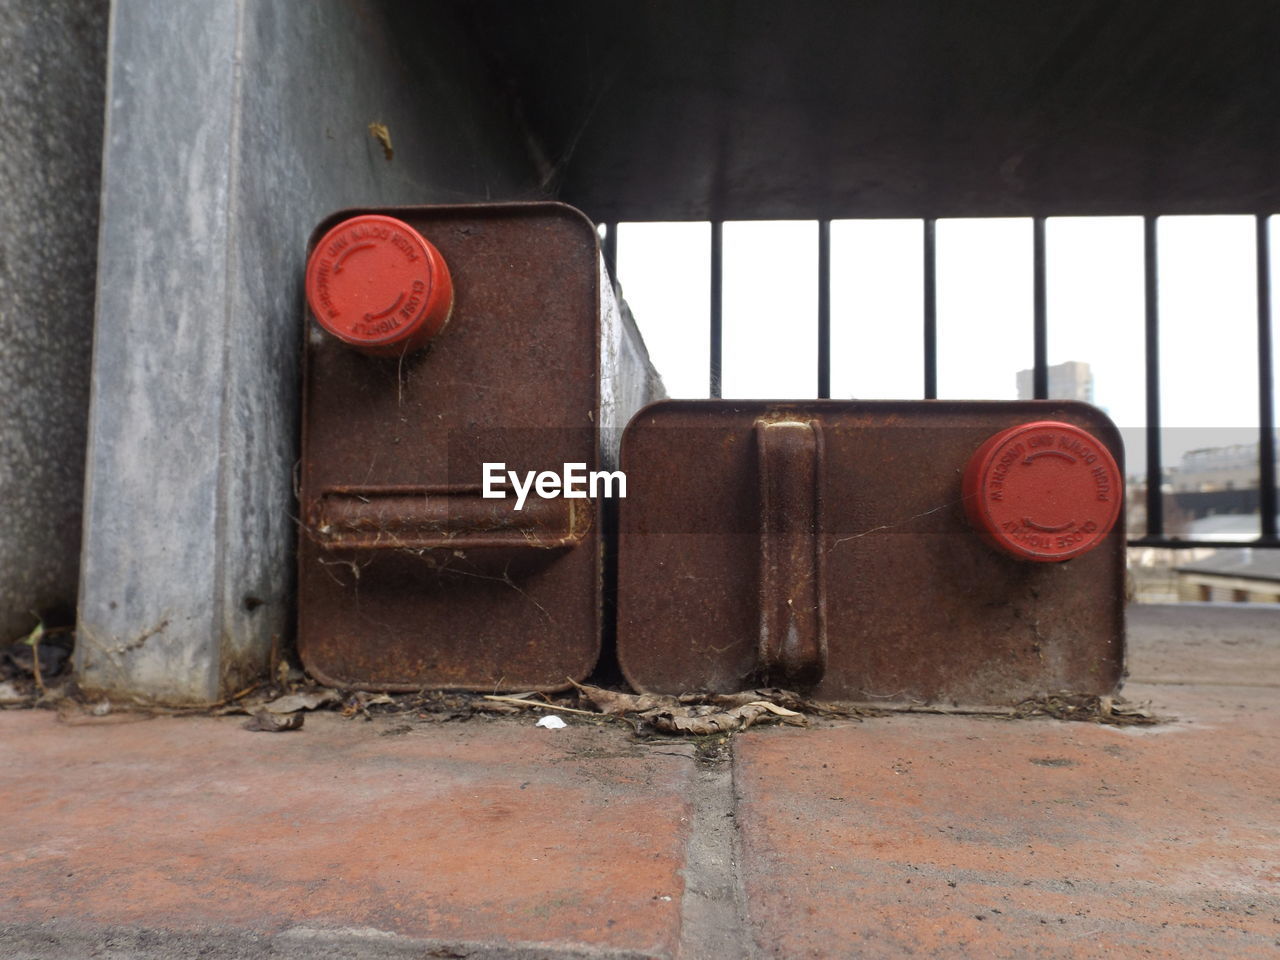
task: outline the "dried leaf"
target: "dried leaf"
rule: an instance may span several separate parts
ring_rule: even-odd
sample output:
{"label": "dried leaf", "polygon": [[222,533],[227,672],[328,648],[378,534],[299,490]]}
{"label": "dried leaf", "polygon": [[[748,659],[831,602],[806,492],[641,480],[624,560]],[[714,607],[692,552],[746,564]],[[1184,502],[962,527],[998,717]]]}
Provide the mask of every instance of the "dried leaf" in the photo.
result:
{"label": "dried leaf", "polygon": [[802,715],[798,712],[767,701],[757,701],[746,705],[753,707],[761,707],[769,712],[782,717],[797,717]]}
{"label": "dried leaf", "polygon": [[340,696],[336,691],[329,689],[284,695],[264,705],[263,709],[274,714],[289,714],[301,710],[313,710],[321,706],[340,700]]}
{"label": "dried leaf", "polygon": [[[349,718],[359,715],[372,720],[372,716],[368,711],[368,706],[381,704],[393,705],[398,702],[386,693],[371,693],[367,691],[355,691],[345,700],[339,712],[342,717]],[[341,698],[336,691],[329,691],[335,694],[334,700],[340,700]]]}
{"label": "dried leaf", "polygon": [[382,146],[386,160],[390,162],[393,158],[394,154],[389,127],[385,124],[378,122],[372,122],[368,124],[368,130],[371,136]]}
{"label": "dried leaf", "polygon": [[266,710],[260,710],[254,714],[252,718],[244,724],[244,729],[259,732],[284,732],[302,729],[305,719],[305,714],[301,712],[283,715],[270,712]]}
{"label": "dried leaf", "polygon": [[693,717],[673,715],[669,712],[662,712],[648,718],[656,729],[668,732],[689,734],[699,736],[735,731],[740,729],[740,723],[728,713],[724,713]]}
{"label": "dried leaf", "polygon": [[1045,716],[1060,720],[1094,722],[1118,726],[1135,725],[1151,725],[1161,722],[1161,718],[1146,707],[1130,703],[1118,697],[1061,693],[1020,702],[1009,714],[1019,718]]}
{"label": "dried leaf", "polygon": [[579,693],[587,699],[602,713],[610,715],[620,715],[628,713],[642,713],[666,706],[675,706],[676,702],[673,698],[646,694],[636,695],[607,690],[593,686],[574,683]]}
{"label": "dried leaf", "polygon": [[[385,704],[392,704],[397,702],[385,692],[373,693],[361,690],[357,690],[352,693],[348,699],[348,706],[358,710],[363,710],[370,705]],[[335,699],[339,698],[336,691],[332,691],[335,695]]]}
{"label": "dried leaf", "polygon": [[671,709],[649,711],[642,716],[660,730],[700,736],[733,732],[747,728],[762,720],[777,717],[785,723],[804,726],[807,722],[801,714],[765,701],[753,701],[726,711],[715,711],[705,706],[688,706]]}
{"label": "dried leaf", "polygon": [[805,700],[793,692],[777,688],[762,688],[736,693],[707,696],[703,695],[685,695],[680,698],[681,702],[710,702],[718,705],[731,707],[740,706],[750,703],[765,701],[789,708],[804,709],[808,704]]}
{"label": "dried leaf", "polygon": [[28,702],[32,697],[22,692],[11,682],[5,681],[0,684],[0,705],[9,705]]}
{"label": "dried leaf", "polygon": [[508,715],[522,713],[521,709],[506,703],[492,701],[481,699],[477,699],[472,706],[475,710],[483,712]]}
{"label": "dried leaf", "polygon": [[1119,717],[1126,717],[1138,719],[1155,719],[1155,714],[1148,708],[1125,702],[1113,702],[1110,706],[1109,714]]}
{"label": "dried leaf", "polygon": [[799,713],[766,701],[757,701],[735,709],[732,713],[738,714],[742,719],[742,728],[745,729],[755,723],[775,717],[780,718],[781,722],[790,725],[802,726],[807,724],[805,717]]}
{"label": "dried leaf", "polygon": [[763,720],[778,720],[785,723],[803,725],[806,721],[802,713],[793,707],[805,708],[806,702],[790,691],[771,688],[724,695],[688,694],[677,697],[643,694],[630,694],[574,683],[581,696],[603,713],[616,716],[628,715],[663,732],[700,736],[737,732]]}
{"label": "dried leaf", "polygon": [[524,709],[534,709],[563,712],[589,716],[596,716],[596,712],[571,708],[551,702],[537,701],[525,699],[521,696],[485,695],[483,699],[490,702],[497,702]]}

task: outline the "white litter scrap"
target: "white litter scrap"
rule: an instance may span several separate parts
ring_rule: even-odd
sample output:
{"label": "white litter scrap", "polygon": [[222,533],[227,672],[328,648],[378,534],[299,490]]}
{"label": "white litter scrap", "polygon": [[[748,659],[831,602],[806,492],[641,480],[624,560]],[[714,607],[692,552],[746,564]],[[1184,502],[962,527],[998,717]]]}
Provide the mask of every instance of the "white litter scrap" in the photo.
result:
{"label": "white litter scrap", "polygon": [[553,714],[544,716],[536,722],[536,726],[551,729],[560,729],[564,728],[568,725],[558,716]]}

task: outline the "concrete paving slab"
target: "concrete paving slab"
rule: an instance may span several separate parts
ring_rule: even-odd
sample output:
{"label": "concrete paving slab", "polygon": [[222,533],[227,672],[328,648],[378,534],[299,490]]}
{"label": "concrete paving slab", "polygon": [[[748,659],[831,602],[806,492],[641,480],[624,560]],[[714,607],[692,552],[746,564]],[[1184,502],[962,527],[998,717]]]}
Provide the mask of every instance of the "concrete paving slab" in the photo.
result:
{"label": "concrete paving slab", "polygon": [[536,729],[533,720],[439,724],[345,721],[332,714],[313,714],[298,733],[266,734],[242,730],[243,718],[174,718],[70,727],[48,712],[1,713],[0,854],[0,944],[25,944],[39,957],[84,944],[124,943],[120,956],[186,955],[181,950],[245,948],[235,956],[465,955],[482,944],[486,955],[672,956],[678,945],[693,761],[687,746],[638,746],[617,728]]}
{"label": "concrete paving slab", "polygon": [[1131,606],[1128,617],[1129,681],[1186,684],[1223,683],[1280,687],[1280,605],[1244,603],[1189,603]]}
{"label": "concrete paving slab", "polygon": [[763,955],[785,957],[902,957],[1275,956],[1280,942],[1280,711],[1275,690],[1240,686],[1135,686],[1129,693],[1179,720],[1159,727],[1122,729],[1079,723],[900,716],[809,731],[764,731],[740,738],[736,749],[744,880],[752,929]]}

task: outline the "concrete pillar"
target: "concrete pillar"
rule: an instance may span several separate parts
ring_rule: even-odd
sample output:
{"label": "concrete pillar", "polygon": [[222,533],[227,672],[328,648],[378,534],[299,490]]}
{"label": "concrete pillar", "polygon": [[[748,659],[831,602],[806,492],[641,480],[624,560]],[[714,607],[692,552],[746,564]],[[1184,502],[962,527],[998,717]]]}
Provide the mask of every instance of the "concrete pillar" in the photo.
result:
{"label": "concrete pillar", "polygon": [[0,4],[0,644],[31,630],[38,615],[68,622],[75,605],[79,558],[84,455],[95,285],[107,13],[107,0],[7,0]]}
{"label": "concrete pillar", "polygon": [[[233,693],[262,673],[273,638],[286,638],[290,625],[294,527],[291,479],[296,453],[297,378],[305,242],[315,222],[333,209],[354,205],[445,202],[530,196],[537,180],[532,159],[463,33],[440,10],[420,36],[391,28],[386,8],[396,0],[309,0],[303,4],[251,0],[116,0],[113,6],[95,346],[77,660],[80,683],[90,689],[162,702],[204,702]],[[369,134],[371,122],[388,127],[393,153]]]}

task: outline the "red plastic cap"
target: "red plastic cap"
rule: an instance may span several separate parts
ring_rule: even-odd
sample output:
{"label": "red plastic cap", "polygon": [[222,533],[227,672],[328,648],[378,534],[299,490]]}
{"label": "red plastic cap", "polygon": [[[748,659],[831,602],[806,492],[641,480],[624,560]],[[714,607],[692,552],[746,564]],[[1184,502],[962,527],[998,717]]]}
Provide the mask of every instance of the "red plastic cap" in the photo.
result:
{"label": "red plastic cap", "polygon": [[354,217],[340,223],[325,234],[311,253],[306,274],[306,296],[314,317],[325,330],[362,352],[375,355],[397,355],[420,348],[445,327],[453,306],[453,287],[448,268],[438,250],[408,224],[389,216],[369,214]]}
{"label": "red plastic cap", "polygon": [[989,438],[970,459],[963,481],[964,504],[971,523],[995,547],[1021,559],[1042,562],[1060,562],[1076,557],[1099,545],[1116,524],[1125,490],[1116,462],[1107,448],[1084,429],[1063,422],[1039,421],[1008,428]]}

